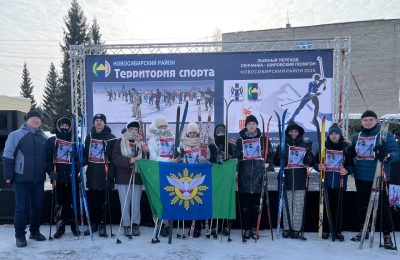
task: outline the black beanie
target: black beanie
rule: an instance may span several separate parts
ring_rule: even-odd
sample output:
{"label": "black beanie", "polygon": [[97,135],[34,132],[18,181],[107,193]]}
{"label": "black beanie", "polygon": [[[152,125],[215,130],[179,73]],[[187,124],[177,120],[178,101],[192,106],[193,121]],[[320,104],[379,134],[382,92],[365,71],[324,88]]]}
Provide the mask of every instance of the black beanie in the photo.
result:
{"label": "black beanie", "polygon": [[94,123],[96,119],[100,119],[104,121],[105,125],[106,123],[106,116],[104,114],[98,113],[100,114],[96,114],[93,118],[93,123]]}
{"label": "black beanie", "polygon": [[37,117],[41,119],[42,119],[42,117],[41,113],[37,110],[31,110],[27,113],[26,117],[26,121],[27,120],[32,117]]}
{"label": "black beanie", "polygon": [[258,121],[256,117],[254,115],[251,115],[247,116],[245,121],[245,125],[246,127],[248,123],[251,122],[255,122],[258,126]]}
{"label": "black beanie", "polygon": [[140,125],[138,121],[133,121],[129,123],[128,123],[126,127],[128,129],[130,127],[134,127],[139,129],[140,127]]}
{"label": "black beanie", "polygon": [[362,119],[366,117],[373,117],[377,119],[377,115],[374,111],[370,110],[367,110],[362,114],[361,119]]}

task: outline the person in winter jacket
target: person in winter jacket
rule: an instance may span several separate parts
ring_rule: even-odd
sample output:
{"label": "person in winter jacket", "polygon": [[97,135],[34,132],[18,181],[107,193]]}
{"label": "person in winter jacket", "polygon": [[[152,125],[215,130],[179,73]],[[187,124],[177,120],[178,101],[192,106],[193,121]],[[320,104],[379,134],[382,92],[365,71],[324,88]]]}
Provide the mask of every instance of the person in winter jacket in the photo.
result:
{"label": "person in winter jacket", "polygon": [[[245,121],[246,127],[239,132],[239,137],[236,142],[235,156],[234,157],[238,159],[238,184],[239,198],[241,210],[241,214],[243,221],[243,227],[245,231],[243,235],[243,239],[254,238],[254,233],[252,230],[256,223],[257,215],[257,210],[260,198],[263,178],[265,171],[272,163],[272,152],[269,152],[268,162],[264,162],[263,152],[262,150],[264,146],[263,143],[265,142],[261,132],[258,126],[258,121],[254,115],[248,115]],[[272,145],[268,146],[272,149]]]}
{"label": "person in winter jacket", "polygon": [[[364,223],[375,172],[378,159],[382,162],[386,173],[386,180],[390,181],[391,176],[390,167],[390,162],[394,162],[399,160],[399,150],[395,140],[391,133],[387,133],[382,143],[380,143],[381,135],[381,125],[378,121],[376,113],[370,110],[366,110],[361,117],[361,123],[362,129],[352,137],[351,158],[355,158],[355,164],[354,175],[357,193],[359,220],[361,230]],[[382,188],[381,193],[383,204],[381,207],[382,213],[382,225],[384,237],[384,247],[387,249],[393,249],[393,245],[390,234],[393,228],[390,224],[390,210],[387,191]],[[351,239],[353,241],[361,241],[361,232]]]}
{"label": "person in winter jacket", "polygon": [[[67,116],[63,116],[54,121],[54,131],[55,135],[47,140],[47,171],[49,175],[56,193],[56,200],[55,211],[57,216],[60,216],[57,220],[56,227],[57,229],[54,238],[59,239],[65,232],[65,226],[68,222],[70,224],[72,233],[77,237],[79,231],[75,222],[73,211],[72,179],[71,164],[73,152],[72,127],[71,121]],[[78,177],[79,169],[75,169],[75,175],[76,191],[78,191]],[[75,194],[78,202],[78,194]]]}
{"label": "person in winter jacket", "polygon": [[[220,124],[220,125],[215,126],[214,133],[214,142],[208,145],[210,146],[208,146],[210,153],[210,162],[213,163],[223,163],[225,156],[225,152],[226,128],[224,124]],[[235,145],[230,142],[228,142],[228,158],[232,158],[234,154],[235,146]]]}
{"label": "person in winter jacket", "polygon": [[[285,187],[287,194],[287,205],[284,205],[289,208],[290,219],[288,219],[285,208],[283,211],[283,224],[284,230],[282,236],[286,238],[290,237],[296,239],[300,238],[305,239],[299,235],[302,230],[304,203],[306,184],[306,180],[308,172],[306,167],[312,167],[314,163],[314,159],[311,149],[312,143],[308,142],[303,139],[304,129],[296,123],[292,121],[287,126],[285,132],[285,154],[281,154],[280,144],[277,148],[274,157],[274,161],[275,165],[279,165],[282,157],[284,158]],[[292,230],[289,229],[289,220],[290,222]]]}
{"label": "person in winter jacket", "polygon": [[[316,152],[314,168],[320,172],[324,169],[325,173],[324,185],[327,190],[328,197],[330,205],[329,205],[331,214],[334,234],[330,234],[336,237],[339,241],[344,241],[344,237],[341,232],[339,220],[342,215],[341,207],[339,203],[344,203],[339,201],[341,191],[343,201],[343,193],[347,187],[347,176],[352,170],[353,166],[353,162],[350,157],[349,148],[351,144],[344,139],[342,131],[336,123],[329,128],[327,137],[325,143],[325,163],[320,165],[320,160],[319,153]],[[326,215],[326,211],[324,211],[323,226],[323,230],[322,239],[328,239],[330,235],[328,219]]]}
{"label": "person in winter jacket", "polygon": [[[122,221],[124,228],[124,236],[140,236],[140,231],[139,227],[141,218],[140,203],[143,186],[138,170],[135,165],[136,161],[142,158],[142,138],[139,132],[140,124],[138,121],[127,122],[126,130],[123,134],[122,138],[118,139],[113,147],[112,154],[112,161],[115,166],[115,183],[118,191],[121,209]],[[132,189],[128,189],[130,180]],[[135,179],[131,180],[134,175]]]}
{"label": "person in winter jacket", "polygon": [[[111,129],[106,124],[106,116],[103,114],[96,114],[93,119],[93,126],[90,132],[86,137],[85,142],[84,155],[87,166],[86,174],[87,178],[86,184],[91,196],[89,198],[90,214],[92,226],[92,231],[96,232],[98,229],[100,237],[107,237],[106,224],[106,217],[108,202],[105,196],[109,197],[109,191],[113,188],[114,168],[110,161],[112,160],[111,155],[113,145],[117,138],[111,133]],[[90,234],[89,230],[85,230],[85,236]]]}
{"label": "person in winter jacket", "polygon": [[43,241],[47,239],[39,231],[44,192],[44,183],[46,176],[46,145],[47,137],[40,128],[41,124],[41,115],[39,111],[35,110],[30,110],[26,116],[26,122],[17,130],[10,133],[6,141],[3,156],[3,171],[6,184],[14,183],[15,201],[15,211],[14,222],[16,242],[16,247],[27,247],[27,242],[25,236],[28,217],[30,217],[30,234],[29,238],[38,241]]}
{"label": "person in winter jacket", "polygon": [[[168,122],[166,118],[160,116],[153,121],[149,128],[148,143],[149,155],[149,159],[151,160],[169,162],[178,162],[180,159],[174,158],[175,150],[175,138],[168,127]],[[169,228],[168,222],[165,222],[162,227],[160,234],[165,237],[168,236]]]}

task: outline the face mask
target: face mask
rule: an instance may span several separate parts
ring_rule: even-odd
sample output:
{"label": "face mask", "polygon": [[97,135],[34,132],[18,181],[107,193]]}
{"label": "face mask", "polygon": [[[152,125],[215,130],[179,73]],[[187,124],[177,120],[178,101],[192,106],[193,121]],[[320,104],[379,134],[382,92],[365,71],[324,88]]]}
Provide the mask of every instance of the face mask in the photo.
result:
{"label": "face mask", "polygon": [[218,145],[224,145],[225,143],[225,136],[215,136],[215,143]]}

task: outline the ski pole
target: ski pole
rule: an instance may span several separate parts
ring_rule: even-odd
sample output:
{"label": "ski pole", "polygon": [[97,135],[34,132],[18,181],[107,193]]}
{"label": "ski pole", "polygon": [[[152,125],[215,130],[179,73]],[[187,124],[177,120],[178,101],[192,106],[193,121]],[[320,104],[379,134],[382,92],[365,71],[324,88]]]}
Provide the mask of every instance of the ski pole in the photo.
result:
{"label": "ski pole", "polygon": [[133,176],[132,173],[129,181],[129,182],[127,191],[125,197],[123,208],[120,221],[119,227],[116,240],[116,243],[119,244],[121,243],[121,240],[119,238],[122,225],[123,217],[125,212],[127,199],[129,194],[130,186],[131,188],[132,176]]}

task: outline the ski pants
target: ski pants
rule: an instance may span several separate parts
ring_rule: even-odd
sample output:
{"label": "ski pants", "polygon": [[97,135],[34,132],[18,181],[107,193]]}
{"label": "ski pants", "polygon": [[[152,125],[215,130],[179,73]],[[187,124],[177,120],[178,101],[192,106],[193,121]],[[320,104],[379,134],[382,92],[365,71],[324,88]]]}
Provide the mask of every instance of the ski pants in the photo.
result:
{"label": "ski pants", "polygon": [[30,219],[30,227],[29,229],[31,233],[39,233],[40,224],[44,193],[44,183],[20,183],[16,182],[14,185],[15,199],[15,215],[14,219],[15,233],[15,237],[18,238],[25,237],[26,231],[25,231],[28,219],[28,215]]}
{"label": "ski pants", "polygon": [[[140,208],[140,204],[142,192],[142,185],[131,185],[128,191],[128,185],[122,184],[115,184],[118,191],[119,198],[122,218],[122,222],[123,226],[129,226],[132,224],[136,224],[140,225],[141,215]],[[133,194],[133,198],[132,197],[132,188],[134,189]],[[125,196],[127,198],[126,205],[125,202]],[[125,204],[125,211],[124,208],[124,203]],[[131,205],[134,207],[131,209]],[[133,211],[131,217],[131,211]]]}
{"label": "ski pants", "polygon": [[[73,205],[72,184],[70,183],[57,183],[56,187],[57,193],[57,204],[62,207],[61,208],[61,220],[63,220],[64,224],[66,223],[75,224]],[[80,217],[79,214],[79,190],[77,186],[76,188],[76,195],[77,219],[81,218]]]}
{"label": "ski pants", "polygon": [[[364,181],[355,179],[355,181],[357,192],[356,191],[358,206],[358,215],[360,227],[360,231],[362,229],[364,224],[367,210],[369,202],[369,198],[371,193],[372,181]],[[389,201],[387,193],[385,188],[381,190],[380,195],[383,198],[379,198],[378,206],[377,219],[377,231],[380,227],[380,210],[382,210],[382,232],[388,232],[392,231],[392,227],[391,223]],[[371,218],[372,220],[372,213]]]}
{"label": "ski pants", "polygon": [[[106,215],[108,211],[106,201],[106,190],[89,190],[90,195],[89,204],[90,210],[89,208],[90,214],[91,224],[98,225],[106,220]],[[108,222],[110,221],[109,219]],[[102,223],[105,224],[107,223]]]}
{"label": "ski pants", "polygon": [[[339,203],[339,199],[340,191],[339,189],[331,189],[327,188],[328,199],[329,201],[329,206],[332,218],[333,231],[335,234],[340,233],[341,233],[340,221],[342,214]],[[326,208],[324,208],[323,227],[323,232],[330,232],[329,225],[329,223],[327,215]],[[342,199],[343,199],[345,191],[343,189],[343,195]]]}
{"label": "ski pants", "polygon": [[256,226],[257,217],[259,204],[260,197],[260,193],[245,193],[239,192],[239,198],[241,211],[241,215],[243,222],[243,228],[247,230],[251,229],[251,228]]}
{"label": "ski pants", "polygon": [[[302,224],[303,220],[304,202],[304,200],[305,190],[295,190],[293,191],[289,190],[288,189],[287,194],[288,205],[292,230],[297,231],[301,231]],[[287,219],[286,211],[285,207],[282,209],[283,213],[283,224],[284,230],[289,230],[288,217]]]}

